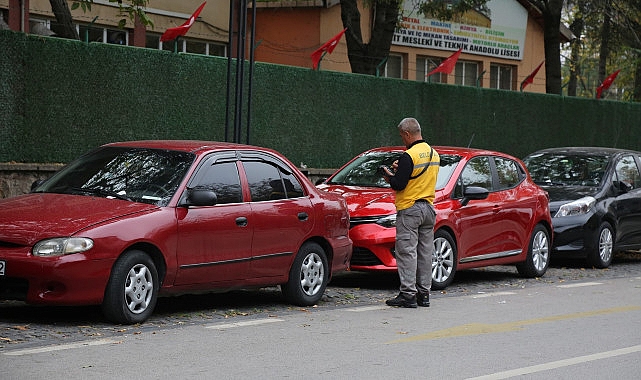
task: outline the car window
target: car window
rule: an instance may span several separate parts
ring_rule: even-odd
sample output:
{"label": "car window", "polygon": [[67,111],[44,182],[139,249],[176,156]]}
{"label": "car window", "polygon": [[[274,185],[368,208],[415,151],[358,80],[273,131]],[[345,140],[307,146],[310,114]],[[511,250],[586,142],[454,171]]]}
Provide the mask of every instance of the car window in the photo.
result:
{"label": "car window", "polygon": [[301,184],[292,173],[286,173],[278,167],[268,162],[256,161],[244,161],[243,164],[246,174],[251,194],[251,201],[255,202],[299,197],[304,195]]}
{"label": "car window", "polygon": [[217,204],[237,203],[242,202],[242,190],[237,166],[236,162],[223,162],[217,163],[215,157],[205,162],[198,171],[189,187],[203,188],[212,190],[216,193],[217,199]]}
{"label": "car window", "polygon": [[522,177],[520,167],[515,161],[506,158],[498,157],[494,158],[495,165],[497,172],[498,178],[498,182],[497,189],[506,189],[514,187],[519,183]]}
{"label": "car window", "polygon": [[616,168],[616,175],[618,180],[625,183],[630,186],[634,189],[641,187],[641,177],[633,156],[630,155],[622,157],[617,163]]}
{"label": "car window", "polygon": [[446,186],[450,179],[454,171],[458,165],[462,157],[457,155],[452,155],[440,154],[440,166],[437,178],[436,187],[435,185],[436,190],[442,189]]}
{"label": "car window", "polygon": [[479,187],[492,191],[493,190],[492,179],[489,157],[484,156],[480,157],[475,157],[468,162],[462,172],[458,180],[454,193],[454,197],[459,198],[463,197],[464,188],[472,186]]}

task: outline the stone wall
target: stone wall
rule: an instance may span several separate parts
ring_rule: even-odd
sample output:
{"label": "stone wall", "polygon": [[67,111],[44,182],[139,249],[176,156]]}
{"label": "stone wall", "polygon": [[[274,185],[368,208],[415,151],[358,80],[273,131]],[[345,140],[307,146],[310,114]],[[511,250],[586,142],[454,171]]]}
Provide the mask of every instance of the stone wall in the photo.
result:
{"label": "stone wall", "polygon": [[45,179],[49,177],[63,166],[62,164],[6,163],[0,163],[0,198],[7,198],[27,193],[30,191],[31,186],[35,181]]}

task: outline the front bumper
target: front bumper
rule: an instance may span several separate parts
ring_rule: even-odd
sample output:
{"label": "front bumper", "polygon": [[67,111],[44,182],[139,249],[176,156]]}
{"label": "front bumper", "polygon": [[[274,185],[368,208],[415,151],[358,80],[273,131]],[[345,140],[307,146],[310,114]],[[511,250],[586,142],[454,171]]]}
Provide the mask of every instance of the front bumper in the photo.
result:
{"label": "front bumper", "polygon": [[353,250],[350,267],[353,271],[386,271],[393,272],[397,271],[396,261],[394,256],[395,238],[395,228],[388,228],[372,223],[357,225],[351,228],[349,234],[353,244]]}
{"label": "front bumper", "polygon": [[589,251],[594,249],[597,241],[597,235],[600,223],[596,214],[590,213],[589,214],[565,217],[558,217],[552,218],[554,232],[553,247],[553,254],[558,257],[576,257],[585,256]]}
{"label": "front bumper", "polygon": [[3,249],[0,253],[0,259],[6,262],[5,275],[0,277],[0,299],[8,299],[24,301],[31,304],[74,305],[99,304],[103,301],[104,292],[114,260],[94,260],[85,253],[54,257],[34,257],[28,252],[18,250],[9,252]]}

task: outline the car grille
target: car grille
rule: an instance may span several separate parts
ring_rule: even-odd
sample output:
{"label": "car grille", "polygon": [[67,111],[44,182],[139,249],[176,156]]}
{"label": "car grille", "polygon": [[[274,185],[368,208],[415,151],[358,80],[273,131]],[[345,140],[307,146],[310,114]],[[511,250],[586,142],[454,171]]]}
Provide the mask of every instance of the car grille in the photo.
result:
{"label": "car grille", "polygon": [[22,301],[26,300],[28,288],[28,282],[26,279],[7,277],[3,278],[0,278],[0,300],[17,300]]}
{"label": "car grille", "polygon": [[351,260],[351,265],[366,266],[374,266],[383,264],[381,260],[371,251],[365,248],[358,247],[354,247]]}
{"label": "car grille", "polygon": [[369,217],[360,217],[350,218],[350,228],[352,228],[358,225],[369,224],[373,224],[377,222],[381,217],[379,216],[371,216]]}

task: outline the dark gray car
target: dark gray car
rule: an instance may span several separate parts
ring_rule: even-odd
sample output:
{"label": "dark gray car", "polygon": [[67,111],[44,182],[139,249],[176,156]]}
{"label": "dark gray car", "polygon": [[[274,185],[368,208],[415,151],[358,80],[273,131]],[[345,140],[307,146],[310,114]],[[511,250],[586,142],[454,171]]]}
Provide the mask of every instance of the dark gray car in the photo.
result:
{"label": "dark gray car", "polygon": [[523,159],[534,181],[548,192],[550,197],[550,210],[554,229],[553,248],[553,256],[570,256],[587,258],[589,264],[599,268],[608,267],[612,261],[613,253],[620,250],[641,249],[641,153],[631,150],[596,147],[561,147],[541,150],[533,153]]}

